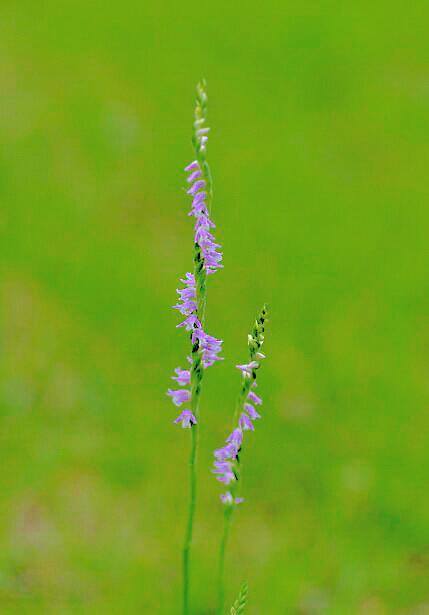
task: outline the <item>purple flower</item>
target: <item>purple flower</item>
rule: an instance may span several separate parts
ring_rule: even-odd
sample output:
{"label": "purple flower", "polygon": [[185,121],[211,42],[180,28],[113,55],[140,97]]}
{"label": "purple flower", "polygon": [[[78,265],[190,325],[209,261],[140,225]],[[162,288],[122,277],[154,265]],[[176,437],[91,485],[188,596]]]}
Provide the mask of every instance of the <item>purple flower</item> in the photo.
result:
{"label": "purple flower", "polygon": [[176,390],[168,389],[167,394],[168,395],[172,398],[173,403],[177,406],[181,405],[185,402],[189,401],[191,397],[191,392],[187,389],[178,389]]}
{"label": "purple flower", "polygon": [[196,298],[196,291],[195,286],[191,286],[184,289],[176,289],[176,291],[179,295],[180,300],[183,301]]}
{"label": "purple flower", "polygon": [[193,202],[192,200],[192,205],[193,209],[195,207],[203,201],[205,201],[207,197],[207,194],[204,192],[198,192],[194,197]]}
{"label": "purple flower", "polygon": [[195,289],[195,277],[193,273],[187,272],[185,275],[185,279],[181,279],[180,281],[187,286],[191,287],[192,285]]}
{"label": "purple flower", "polygon": [[179,303],[173,306],[173,309],[177,309],[178,310],[184,315],[188,316],[190,315],[197,310],[197,304],[194,300],[188,299],[180,303]]}
{"label": "purple flower", "polygon": [[236,480],[236,477],[232,469],[232,466],[230,462],[222,461],[215,461],[214,463],[215,469],[211,471],[218,475],[216,479],[225,484],[228,484],[234,480]]}
{"label": "purple flower", "polygon": [[202,173],[201,169],[199,168],[198,168],[188,176],[187,181],[188,183],[192,183],[193,182],[200,177],[201,177]]}
{"label": "purple flower", "polygon": [[247,413],[253,420],[261,418],[261,417],[252,404],[246,403],[244,405],[244,409]]}
{"label": "purple flower", "polygon": [[193,424],[196,424],[197,422],[195,417],[190,410],[183,410],[175,420],[174,423],[179,424],[177,423],[182,423],[182,428],[191,428]]}
{"label": "purple flower", "polygon": [[247,397],[250,400],[257,405],[261,405],[262,403],[262,399],[252,391],[250,391]]}
{"label": "purple flower", "polygon": [[242,443],[243,436],[241,428],[237,428],[233,430],[233,431],[228,437],[226,441],[227,443],[231,443],[233,444],[239,449]]}
{"label": "purple flower", "polygon": [[177,381],[178,385],[185,386],[190,384],[190,370],[182,370],[181,368],[177,368],[174,370],[177,375],[176,376],[172,376],[172,379]]}
{"label": "purple flower", "polygon": [[238,447],[232,442],[226,445],[222,448],[215,450],[214,453],[215,458],[220,461],[224,461],[227,459],[235,459],[237,455],[239,447]]}
{"label": "purple flower", "polygon": [[200,328],[196,328],[193,332],[192,339],[192,343],[194,343],[198,340],[202,356],[203,365],[205,368],[213,365],[215,361],[224,360],[220,357],[216,355],[221,351],[222,341],[212,336],[207,334]]}
{"label": "purple flower", "polygon": [[195,230],[202,233],[203,231],[206,232],[211,228],[215,228],[215,225],[210,219],[207,214],[201,214],[197,219],[195,226]]}
{"label": "purple flower", "polygon": [[203,227],[199,227],[196,232],[196,241],[201,247],[207,274],[215,273],[217,269],[224,267],[220,262],[222,259],[222,254],[216,250],[221,246],[214,242],[214,236]]}
{"label": "purple flower", "polygon": [[179,310],[183,315],[189,316],[197,310],[196,295],[196,288],[194,275],[188,272],[185,277],[185,279],[180,280],[186,287],[182,289],[175,289],[179,296],[179,302],[172,308]]}
{"label": "purple flower", "polygon": [[197,160],[195,160],[189,164],[184,170],[187,172],[194,170],[199,168],[199,164]]}
{"label": "purple flower", "polygon": [[187,193],[191,195],[194,195],[200,190],[206,186],[206,181],[204,180],[198,180],[190,187],[192,188],[188,189]]}
{"label": "purple flower", "polygon": [[194,216],[197,220],[196,224],[194,228],[195,230],[194,239],[194,243],[199,243],[198,238],[197,231],[200,228],[196,226],[199,225],[199,219],[203,216],[208,216],[208,211],[207,206],[205,201],[201,201],[196,204],[188,215],[190,216]]}
{"label": "purple flower", "polygon": [[196,327],[200,328],[201,324],[198,318],[195,314],[191,314],[191,315],[187,317],[184,321],[175,326],[177,327],[175,328],[185,327],[186,330],[189,331],[193,330]]}
{"label": "purple flower", "polygon": [[255,429],[253,424],[248,415],[244,413],[242,413],[239,420],[239,424],[242,430],[251,430],[253,431]]}
{"label": "purple flower", "polygon": [[252,361],[247,364],[240,365],[236,365],[237,368],[242,371],[243,375],[248,376],[246,377],[251,377],[252,373],[253,370],[259,368],[259,363],[255,361]]}
{"label": "purple flower", "polygon": [[244,501],[244,498],[238,497],[234,499],[233,498],[230,492],[226,492],[225,494],[221,494],[220,497],[221,500],[224,504],[229,505],[234,503],[238,505]]}

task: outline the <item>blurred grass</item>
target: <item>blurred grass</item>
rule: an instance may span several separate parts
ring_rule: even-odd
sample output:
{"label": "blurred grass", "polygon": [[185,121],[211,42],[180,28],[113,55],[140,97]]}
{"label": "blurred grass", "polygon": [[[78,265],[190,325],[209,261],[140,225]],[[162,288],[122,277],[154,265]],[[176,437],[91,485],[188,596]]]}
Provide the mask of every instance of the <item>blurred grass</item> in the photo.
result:
{"label": "blurred grass", "polygon": [[171,310],[177,278],[189,268],[191,247],[182,169],[192,156],[189,140],[195,82],[203,75],[209,80],[211,137],[210,158],[215,180],[214,214],[225,253],[225,269],[209,283],[209,331],[225,339],[225,361],[206,376],[200,463],[200,496],[194,554],[194,612],[213,613],[216,592],[212,582],[220,530],[219,487],[208,472],[212,451],[224,439],[238,382],[232,366],[244,358],[247,329],[262,301],[270,303],[272,316],[267,337],[267,362],[260,381],[265,400],[264,419],[246,451],[245,504],[236,518],[228,565],[229,596],[232,604],[242,580],[249,580],[249,613],[427,613],[429,608],[428,394],[429,294],[427,268],[429,223],[427,182],[429,78],[426,5],[312,3],[307,5],[250,3],[241,9],[221,1],[214,7],[177,3],[74,1],[32,3],[6,0],[0,8],[0,233],[0,339],[1,471],[0,476],[0,608],[6,613],[178,613],[188,439],[170,425],[175,413],[164,395],[172,369],[182,361],[187,348]]}

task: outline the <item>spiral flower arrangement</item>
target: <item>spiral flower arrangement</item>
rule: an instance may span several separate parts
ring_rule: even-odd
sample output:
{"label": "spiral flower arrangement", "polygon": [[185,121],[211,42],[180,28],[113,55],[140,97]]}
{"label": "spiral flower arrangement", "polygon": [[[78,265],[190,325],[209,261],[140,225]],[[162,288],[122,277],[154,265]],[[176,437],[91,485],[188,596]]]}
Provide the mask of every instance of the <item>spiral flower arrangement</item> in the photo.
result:
{"label": "spiral flower arrangement", "polygon": [[[201,388],[205,370],[221,359],[222,341],[206,332],[205,317],[207,297],[207,278],[223,267],[221,247],[213,235],[214,223],[210,214],[213,194],[210,168],[206,159],[209,129],[207,125],[207,94],[205,81],[198,83],[195,108],[192,139],[196,159],[185,167],[188,196],[192,198],[189,216],[194,217],[194,268],[180,280],[182,287],[177,289],[178,301],[173,307],[184,317],[177,327],[185,330],[189,337],[190,353],[187,358],[188,368],[176,367],[172,378],[179,388],[168,389],[167,393],[175,406],[183,408],[173,422],[190,431],[191,438],[189,471],[190,475],[189,506],[183,551],[183,615],[190,614],[190,559],[197,494],[196,465],[199,433]],[[224,523],[220,549],[218,583],[218,614],[224,613],[224,565],[231,518],[234,510],[244,500],[240,493],[244,433],[255,429],[255,421],[261,418],[257,409],[262,403],[262,398],[255,392],[258,371],[265,356],[262,352],[267,311],[264,305],[248,337],[248,362],[237,366],[241,374],[241,387],[234,415],[234,426],[223,447],[216,450],[213,471],[219,481],[227,487],[227,491],[219,496],[224,508]],[[242,613],[247,599],[247,585],[243,585],[238,598],[230,611],[236,613]]]}

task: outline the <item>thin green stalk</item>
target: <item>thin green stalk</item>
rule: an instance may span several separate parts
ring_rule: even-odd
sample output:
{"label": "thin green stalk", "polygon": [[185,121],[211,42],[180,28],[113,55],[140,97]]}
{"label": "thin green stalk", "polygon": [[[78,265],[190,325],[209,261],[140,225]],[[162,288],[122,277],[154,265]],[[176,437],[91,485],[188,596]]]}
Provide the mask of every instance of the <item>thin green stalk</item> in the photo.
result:
{"label": "thin green stalk", "polygon": [[188,615],[189,611],[189,586],[190,576],[189,572],[190,554],[190,549],[192,541],[193,527],[196,503],[196,463],[198,447],[198,429],[195,425],[191,431],[190,475],[190,501],[183,554],[183,611],[184,615]]}
{"label": "thin green stalk", "polygon": [[225,584],[224,580],[225,558],[228,541],[232,515],[232,508],[225,508],[224,513],[223,532],[220,547],[219,558],[218,581],[218,615],[222,615],[224,610],[225,594]]}
{"label": "thin green stalk", "polygon": [[[196,466],[198,450],[199,430],[199,406],[203,368],[200,356],[198,340],[192,346],[191,387],[191,410],[196,417],[197,423],[191,428],[191,447],[189,463],[190,473],[190,495],[188,515],[183,552],[183,611],[184,615],[188,615],[189,611],[190,562],[190,551],[192,542],[193,526],[195,516],[197,489],[197,483]],[[206,292],[205,283],[206,276],[202,264],[201,255],[199,246],[196,246],[195,256],[194,260],[195,264],[195,271],[197,294],[198,311],[202,324],[204,319]]]}

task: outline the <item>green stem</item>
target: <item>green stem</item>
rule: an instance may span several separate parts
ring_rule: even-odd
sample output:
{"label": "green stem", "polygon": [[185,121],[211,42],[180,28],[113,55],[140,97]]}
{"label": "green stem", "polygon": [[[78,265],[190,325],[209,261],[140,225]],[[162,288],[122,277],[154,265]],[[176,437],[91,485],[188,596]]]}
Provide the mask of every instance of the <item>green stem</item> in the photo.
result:
{"label": "green stem", "polygon": [[191,410],[196,417],[197,423],[191,427],[191,447],[189,463],[190,477],[190,494],[188,516],[183,553],[183,614],[188,615],[189,611],[189,595],[190,573],[190,552],[192,541],[194,517],[195,517],[197,486],[196,464],[197,460],[199,432],[199,410],[200,390],[202,375],[202,369],[201,360],[199,354],[198,344],[194,344],[192,350],[191,387]]}
{"label": "green stem", "polygon": [[229,507],[224,509],[224,519],[222,539],[220,545],[218,577],[218,615],[223,615],[224,607],[225,584],[224,580],[225,558],[226,552],[233,509]]}
{"label": "green stem", "polygon": [[196,503],[196,463],[198,447],[198,428],[196,424],[191,430],[190,474],[190,501],[183,553],[183,581],[184,585],[183,598],[183,611],[184,615],[188,615],[189,611],[189,588],[190,572],[189,568],[190,560],[190,550],[192,541],[193,527]]}
{"label": "green stem", "polygon": [[[188,515],[183,552],[183,614],[188,615],[189,611],[190,562],[190,551],[192,543],[193,527],[196,506],[197,484],[196,466],[198,449],[199,429],[199,406],[203,368],[199,349],[198,340],[192,347],[191,386],[191,411],[195,416],[197,423],[191,427],[191,447],[189,464],[190,470],[190,495]],[[202,265],[200,248],[196,244],[194,263],[195,261],[195,271],[198,311],[202,325],[204,320],[206,294],[205,281],[206,275]]]}

